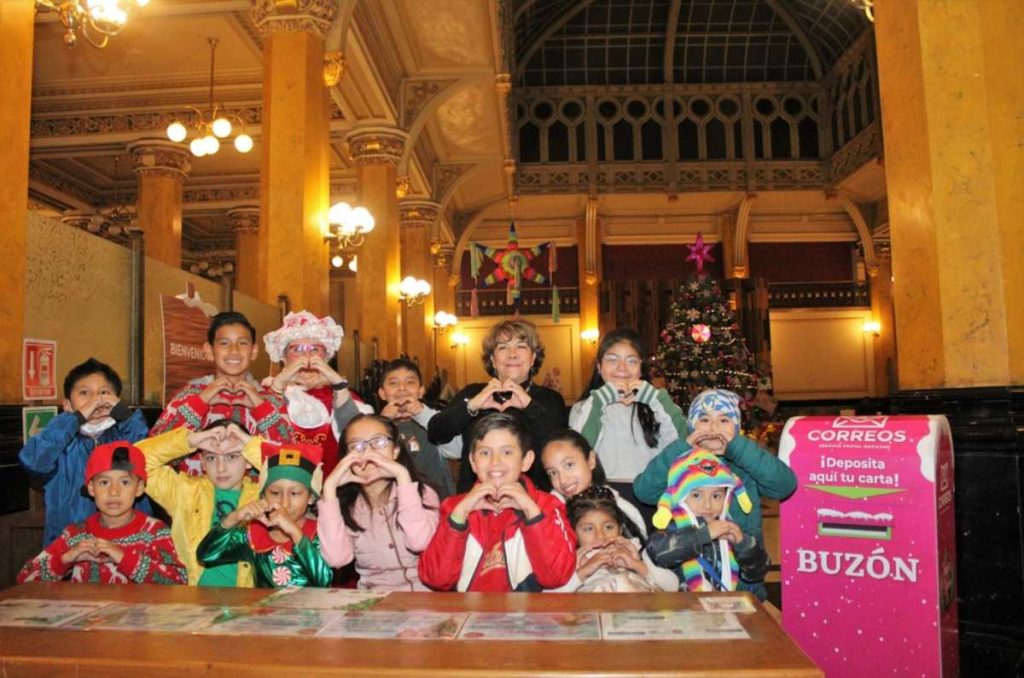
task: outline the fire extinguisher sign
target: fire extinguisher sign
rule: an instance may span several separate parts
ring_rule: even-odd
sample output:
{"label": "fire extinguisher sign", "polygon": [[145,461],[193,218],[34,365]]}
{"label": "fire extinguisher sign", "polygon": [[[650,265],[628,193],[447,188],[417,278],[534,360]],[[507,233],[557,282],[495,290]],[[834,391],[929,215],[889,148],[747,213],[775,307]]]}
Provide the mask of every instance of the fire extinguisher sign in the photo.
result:
{"label": "fire extinguisher sign", "polygon": [[57,350],[57,341],[30,339],[25,339],[23,346],[23,400],[52,400],[58,398],[57,383],[57,368],[56,364]]}

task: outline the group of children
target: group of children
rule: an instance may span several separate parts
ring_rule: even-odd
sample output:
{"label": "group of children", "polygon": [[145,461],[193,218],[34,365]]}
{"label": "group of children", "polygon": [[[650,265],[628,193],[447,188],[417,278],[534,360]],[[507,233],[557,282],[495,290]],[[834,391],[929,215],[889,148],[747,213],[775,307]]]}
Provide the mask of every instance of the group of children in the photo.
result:
{"label": "group of children", "polygon": [[[419,367],[405,359],[389,363],[378,394],[383,404],[378,415],[349,390],[347,381],[328,364],[342,342],[342,329],[332,320],[304,312],[288,314],[281,328],[263,338],[269,356],[283,367],[261,384],[252,379],[248,369],[257,352],[256,331],[242,314],[227,312],[212,318],[205,347],[216,373],[191,382],[173,398],[151,430],[119,400],[121,384],[114,370],[93,359],[73,368],[64,383],[64,412],[22,448],[21,463],[45,482],[46,527],[43,551],[23,567],[18,579],[181,584],[242,587],[331,586],[337,569],[354,562],[361,588],[392,590],[523,591],[653,591],[750,589],[764,598],[762,580],[769,564],[760,533],[759,495],[784,496],[793,490],[792,472],[753,442],[739,435],[739,402],[735,394],[717,389],[700,394],[689,408],[689,436],[670,443],[647,463],[629,488],[611,487],[589,438],[569,428],[552,436],[536,451],[522,419],[504,411],[483,416],[447,445],[434,447],[425,432],[436,411],[425,405]],[[455,494],[446,459],[458,459],[465,444],[475,483],[467,493]],[[541,465],[554,490],[539,489],[528,474],[535,463]],[[170,527],[152,516],[146,495],[170,517]],[[631,498],[658,507],[651,525]],[[587,414],[592,429],[599,420]]]}

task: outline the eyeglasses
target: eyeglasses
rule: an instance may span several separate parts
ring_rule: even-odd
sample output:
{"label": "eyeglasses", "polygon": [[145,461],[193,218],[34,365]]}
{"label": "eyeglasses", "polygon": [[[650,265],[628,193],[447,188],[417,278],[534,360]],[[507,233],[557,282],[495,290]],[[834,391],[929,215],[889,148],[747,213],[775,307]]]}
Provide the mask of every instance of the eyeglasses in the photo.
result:
{"label": "eyeglasses", "polygon": [[622,361],[627,367],[634,368],[638,368],[641,366],[642,362],[637,356],[629,356],[623,360],[621,357],[615,354],[607,354],[602,357],[601,362],[612,367],[619,365]]}
{"label": "eyeglasses", "polygon": [[285,353],[289,355],[297,355],[308,354],[325,355],[326,351],[322,345],[318,344],[290,344],[285,348]]}
{"label": "eyeglasses", "polygon": [[394,439],[390,437],[382,435],[378,435],[368,439],[350,442],[345,445],[348,452],[358,454],[364,452],[368,446],[375,450],[380,450],[385,448],[394,443]]}

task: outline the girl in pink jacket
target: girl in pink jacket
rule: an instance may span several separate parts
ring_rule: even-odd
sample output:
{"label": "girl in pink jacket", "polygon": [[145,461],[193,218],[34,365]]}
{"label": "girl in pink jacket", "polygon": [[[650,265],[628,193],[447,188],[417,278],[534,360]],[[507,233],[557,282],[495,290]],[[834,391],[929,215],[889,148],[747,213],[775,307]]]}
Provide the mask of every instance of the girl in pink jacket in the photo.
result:
{"label": "girl in pink jacket", "polygon": [[438,496],[432,488],[418,481],[412,458],[399,439],[398,432],[393,422],[375,415],[360,415],[350,421],[341,435],[343,457],[324,482],[318,513],[318,531],[322,552],[327,563],[333,567],[341,567],[355,560],[360,588],[383,590],[428,590],[419,580],[417,570],[419,555],[429,544],[439,522]]}

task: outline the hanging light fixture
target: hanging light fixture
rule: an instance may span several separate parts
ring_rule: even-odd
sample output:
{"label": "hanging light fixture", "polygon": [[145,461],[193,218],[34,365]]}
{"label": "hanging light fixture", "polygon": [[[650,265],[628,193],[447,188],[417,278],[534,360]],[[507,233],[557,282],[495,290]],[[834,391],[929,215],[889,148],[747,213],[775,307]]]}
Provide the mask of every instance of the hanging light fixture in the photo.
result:
{"label": "hanging light fixture", "polygon": [[94,47],[102,48],[107,45],[110,37],[116,35],[126,24],[131,11],[146,6],[150,0],[83,0],[36,0],[35,6],[37,11],[57,13],[60,21],[65,30],[64,41],[69,48],[76,47],[79,33]]}
{"label": "hanging light fixture", "polygon": [[[254,144],[252,139],[245,131],[244,122],[240,116],[226,110],[219,104],[214,103],[215,50],[219,42],[218,38],[208,38],[211,53],[210,66],[209,101],[208,116],[195,107],[189,107],[196,113],[196,121],[192,126],[196,134],[189,144],[189,151],[196,157],[216,154],[220,149],[220,139],[226,139],[235,131],[234,123],[241,127],[241,132],[234,137],[233,145],[238,152],[247,153],[252,150]],[[188,136],[188,126],[183,122],[176,119],[167,128],[166,132],[169,139],[177,143],[184,142]]]}

